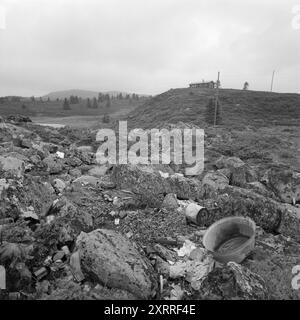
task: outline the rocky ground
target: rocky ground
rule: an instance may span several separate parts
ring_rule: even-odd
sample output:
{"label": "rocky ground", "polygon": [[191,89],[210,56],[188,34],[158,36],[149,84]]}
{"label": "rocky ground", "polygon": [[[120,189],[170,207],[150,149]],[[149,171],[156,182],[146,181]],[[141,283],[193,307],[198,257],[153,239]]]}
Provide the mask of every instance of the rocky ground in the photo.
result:
{"label": "rocky ground", "polygon": [[[15,116],[0,121],[0,262],[2,275],[6,274],[6,288],[2,287],[0,291],[1,299],[202,299],[300,299],[300,291],[292,288],[293,270],[300,262],[300,174],[292,167],[269,158],[260,157],[259,161],[241,159],[237,153],[229,154],[225,144],[219,144],[222,139],[229,141],[228,136],[211,132],[206,138],[206,170],[201,176],[187,177],[182,174],[182,169],[173,165],[164,166],[119,165],[111,167],[98,166],[95,157],[95,132],[90,130],[57,129],[33,125],[28,118]],[[203,246],[202,239],[206,229],[221,217],[239,215],[250,217],[257,224],[255,250],[240,264],[230,262],[226,264],[218,263]],[[209,213],[201,217],[200,226],[187,223],[185,216],[185,207],[193,201],[206,207]]]}

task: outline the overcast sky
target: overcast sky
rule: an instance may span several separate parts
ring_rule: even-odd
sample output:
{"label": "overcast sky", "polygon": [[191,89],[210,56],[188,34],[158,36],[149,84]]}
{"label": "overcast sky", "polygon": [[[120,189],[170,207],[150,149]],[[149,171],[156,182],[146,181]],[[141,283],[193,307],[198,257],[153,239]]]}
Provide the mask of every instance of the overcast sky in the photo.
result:
{"label": "overcast sky", "polygon": [[269,90],[272,72],[275,68],[274,91],[287,92],[300,92],[300,29],[292,27],[292,20],[300,21],[292,11],[293,6],[300,5],[300,0],[165,0],[0,0],[0,95],[42,95],[52,91],[68,89],[83,89],[99,91],[114,90],[151,94],[161,93],[171,88],[185,87],[191,82],[216,79],[218,70],[221,72],[221,85],[227,88],[241,88],[245,81],[250,82],[250,90]]}

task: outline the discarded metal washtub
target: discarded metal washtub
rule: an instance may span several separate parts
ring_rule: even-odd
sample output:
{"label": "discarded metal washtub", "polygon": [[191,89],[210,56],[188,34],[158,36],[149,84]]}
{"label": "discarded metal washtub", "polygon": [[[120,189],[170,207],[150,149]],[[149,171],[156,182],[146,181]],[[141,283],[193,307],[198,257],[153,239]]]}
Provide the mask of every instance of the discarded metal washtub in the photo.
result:
{"label": "discarded metal washtub", "polygon": [[203,237],[203,243],[206,249],[209,250],[217,261],[224,263],[231,261],[238,263],[240,263],[253,251],[255,244],[255,233],[256,225],[249,217],[233,216],[224,218],[216,222],[209,227]]}

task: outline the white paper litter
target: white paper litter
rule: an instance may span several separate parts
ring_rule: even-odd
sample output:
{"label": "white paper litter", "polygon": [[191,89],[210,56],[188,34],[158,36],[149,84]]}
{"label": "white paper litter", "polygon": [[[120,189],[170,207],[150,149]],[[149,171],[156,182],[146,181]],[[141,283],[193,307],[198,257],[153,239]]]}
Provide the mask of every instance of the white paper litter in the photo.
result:
{"label": "white paper litter", "polygon": [[59,151],[57,151],[56,154],[58,158],[64,159],[64,153]]}
{"label": "white paper litter", "polygon": [[177,253],[179,257],[189,256],[191,252],[195,249],[196,249],[196,245],[191,241],[186,239],[183,245],[180,249],[174,249]]}

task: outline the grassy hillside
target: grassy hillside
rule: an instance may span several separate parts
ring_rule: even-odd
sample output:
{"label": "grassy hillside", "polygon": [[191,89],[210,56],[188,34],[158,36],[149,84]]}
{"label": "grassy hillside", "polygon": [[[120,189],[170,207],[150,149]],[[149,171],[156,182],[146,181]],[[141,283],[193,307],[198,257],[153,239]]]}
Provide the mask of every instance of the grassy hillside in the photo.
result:
{"label": "grassy hillside", "polygon": [[214,96],[214,90],[206,89],[187,89],[170,90],[146,101],[142,106],[135,109],[126,116],[130,128],[170,128],[169,124],[175,124],[182,128],[182,122],[189,125],[196,125],[205,130],[205,166],[207,170],[213,168],[214,161],[222,155],[231,156],[236,156],[253,165],[268,166],[272,163],[284,164],[300,172],[300,94],[284,94],[265,92],[224,89],[220,90],[220,99],[222,111],[223,124],[216,127],[207,124],[205,120],[205,111],[210,97]]}
{"label": "grassy hillside", "polygon": [[[300,94],[287,94],[253,91],[247,91],[228,89],[220,89],[220,99],[222,111],[223,125],[232,127],[238,125],[266,126],[279,125],[300,125]],[[172,89],[153,98],[148,100],[145,104],[128,114],[127,118],[132,127],[138,127],[149,128],[160,127],[167,123],[171,123],[175,124],[181,121],[191,123],[202,126],[205,126],[204,114],[209,98],[214,96],[214,90],[210,89]]]}

